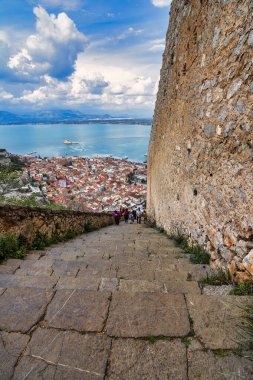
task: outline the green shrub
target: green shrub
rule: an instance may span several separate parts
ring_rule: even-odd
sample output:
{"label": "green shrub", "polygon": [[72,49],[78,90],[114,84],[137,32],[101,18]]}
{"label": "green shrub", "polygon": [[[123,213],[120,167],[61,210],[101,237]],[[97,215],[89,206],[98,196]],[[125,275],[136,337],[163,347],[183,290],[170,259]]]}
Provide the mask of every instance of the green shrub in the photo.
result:
{"label": "green shrub", "polygon": [[15,234],[11,233],[2,233],[4,234],[0,234],[0,259],[3,260],[8,258],[9,257],[13,257],[19,248],[19,245],[18,240]]}
{"label": "green shrub", "polygon": [[249,295],[253,295],[253,284],[250,280],[246,280],[246,281],[236,284],[234,288],[230,293],[232,295],[244,296]]}
{"label": "green shrub", "polygon": [[9,258],[17,258],[21,259],[25,257],[26,255],[26,249],[19,240],[19,238],[13,233],[3,233],[1,234],[0,235],[0,260],[5,260]]}
{"label": "green shrub", "polygon": [[230,274],[228,271],[226,272],[220,269],[218,271],[211,275],[210,276],[207,272],[206,278],[201,279],[199,282],[202,285],[211,285],[215,286],[228,285],[232,283],[232,279]]}
{"label": "green shrub", "polygon": [[29,248],[32,249],[38,250],[43,249],[49,245],[49,241],[48,237],[46,233],[37,232],[37,233],[34,239]]}

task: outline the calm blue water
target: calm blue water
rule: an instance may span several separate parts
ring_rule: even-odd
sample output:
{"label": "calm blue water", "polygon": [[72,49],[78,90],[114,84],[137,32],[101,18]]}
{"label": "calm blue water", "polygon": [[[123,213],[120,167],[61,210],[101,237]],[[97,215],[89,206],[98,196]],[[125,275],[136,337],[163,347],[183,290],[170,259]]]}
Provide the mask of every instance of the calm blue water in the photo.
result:
{"label": "calm blue water", "polygon": [[[38,125],[34,124],[24,125],[0,125],[0,148],[6,148],[10,153],[21,154],[27,154],[34,152],[43,157],[62,156],[66,155],[71,156],[80,156],[107,155],[111,154],[115,157],[122,157],[127,156],[130,160],[138,162],[143,162],[147,151],[151,127],[146,125],[103,124],[52,124]],[[81,144],[68,146],[63,143],[65,139],[79,142]]]}

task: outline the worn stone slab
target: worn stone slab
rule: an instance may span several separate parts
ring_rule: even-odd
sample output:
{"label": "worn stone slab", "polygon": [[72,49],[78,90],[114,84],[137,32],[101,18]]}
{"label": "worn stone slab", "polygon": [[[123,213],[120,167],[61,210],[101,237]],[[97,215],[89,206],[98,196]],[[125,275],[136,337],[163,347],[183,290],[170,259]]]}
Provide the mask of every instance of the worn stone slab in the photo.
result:
{"label": "worn stone slab", "polygon": [[102,278],[99,286],[99,290],[102,291],[107,291],[114,292],[118,290],[119,283],[119,279],[117,278]]}
{"label": "worn stone slab", "polygon": [[89,267],[85,269],[82,269],[78,272],[77,277],[92,277],[103,278],[101,277],[110,278],[115,278],[116,276],[117,270],[113,268],[111,269],[97,270]]}
{"label": "worn stone slab", "polygon": [[48,307],[45,319],[46,324],[51,327],[66,329],[71,329],[79,331],[95,332],[99,332],[103,330],[104,323],[107,316],[109,304],[110,296],[111,293],[107,292],[96,292],[79,290],[73,289],[75,290],[58,290],[54,298]]}
{"label": "worn stone slab", "polygon": [[188,369],[189,376],[189,380],[248,380],[253,379],[253,368],[252,361],[248,360],[245,358],[234,355],[231,353],[225,357],[221,357],[215,354],[211,351],[203,352],[205,351],[195,351],[189,355],[189,371]]}
{"label": "worn stone slab", "polygon": [[54,275],[59,276],[63,275],[67,276],[71,276],[75,277],[77,273],[80,268],[80,263],[79,263],[75,261],[61,261],[57,260],[53,263],[52,267]]}
{"label": "worn stone slab", "polygon": [[134,292],[132,293],[141,292],[162,292],[163,290],[163,286],[161,283],[153,282],[142,280],[125,280],[121,279],[120,282],[119,290],[121,291],[128,292]]}
{"label": "worn stone slab", "polygon": [[20,276],[15,274],[13,275],[0,275],[0,286],[3,288],[26,288],[28,287],[40,289],[49,289],[53,288],[57,281],[58,280],[54,277],[46,276]]}
{"label": "worn stone slab", "polygon": [[186,272],[182,272],[176,271],[176,268],[174,264],[170,264],[172,265],[165,266],[163,269],[154,271],[154,275],[155,281],[161,282],[163,283],[169,280],[181,280],[186,281],[187,279],[187,274]]}
{"label": "worn stone slab", "polygon": [[19,269],[14,273],[20,276],[51,276],[51,275],[53,271],[51,267],[30,267],[32,268],[27,268]]}
{"label": "worn stone slab", "polygon": [[183,295],[175,295],[151,293],[132,293],[120,292],[113,294],[110,308],[109,317],[106,326],[106,330],[110,336],[121,337],[136,337],[159,336],[166,336],[173,337],[184,336],[189,333],[190,328],[185,301]]}
{"label": "worn stone slab", "polygon": [[9,259],[1,264],[0,265],[0,275],[1,273],[6,274],[11,274],[15,273],[15,271],[19,268],[23,261],[19,259]]}
{"label": "worn stone slab", "polygon": [[28,335],[21,334],[17,333],[13,333],[1,332],[0,335],[0,379],[10,379],[14,371],[14,367],[20,355],[25,348],[29,340],[30,339]]}
{"label": "worn stone slab", "polygon": [[247,297],[223,296],[211,296],[187,295],[187,303],[190,315],[193,321],[193,327],[196,335],[206,348],[211,349],[233,349],[238,347],[238,340],[241,341],[238,329],[239,318],[243,311],[236,305],[242,305],[247,299]]}
{"label": "worn stone slab", "polygon": [[100,281],[100,279],[95,277],[76,277],[66,276],[60,278],[56,286],[57,289],[77,289],[90,290],[97,291],[99,287]]}
{"label": "worn stone slab", "polygon": [[2,288],[0,288],[0,296],[3,294],[6,289]]}
{"label": "worn stone slab", "polygon": [[208,265],[200,264],[191,264],[190,262],[186,263],[184,259],[178,259],[177,262],[176,267],[178,272],[182,272],[186,274],[186,278],[189,280],[195,281],[199,281],[207,276],[212,274],[212,270]]}
{"label": "worn stone slab", "polygon": [[151,380],[155,379],[164,380],[187,380],[187,368],[186,347],[178,340],[174,340],[170,342],[164,341],[158,341],[153,344],[148,343],[147,341],[128,339],[118,339],[113,341],[108,372],[106,379],[111,380],[116,380],[120,379],[129,380]]}
{"label": "worn stone slab", "polygon": [[164,285],[165,291],[165,292],[169,293],[182,294],[201,294],[201,291],[199,287],[197,282],[193,281],[177,280],[167,280],[169,281],[165,281],[165,287]]}
{"label": "worn stone slab", "polygon": [[26,333],[40,320],[44,313],[48,304],[53,296],[53,292],[40,289],[20,288],[13,289],[7,289],[4,293],[0,298],[0,329],[9,331]]}
{"label": "worn stone slab", "polygon": [[55,377],[56,367],[42,360],[35,358],[27,356],[23,356],[19,361],[14,373],[12,380],[19,380],[23,379],[28,380],[43,380],[48,379],[46,380],[51,380],[55,379]]}
{"label": "worn stone slab", "polygon": [[119,266],[119,269],[117,273],[117,277],[124,279],[132,280],[137,279],[142,280],[153,281],[154,279],[154,271],[152,270],[147,269],[143,268],[142,269],[135,265],[130,265],[124,264]]}
{"label": "worn stone slab", "polygon": [[[60,331],[52,329],[44,329],[38,328],[33,334],[30,342],[24,356],[18,365],[15,372],[14,379],[23,379],[28,375],[27,379],[35,379],[39,378],[48,379],[93,379],[91,380],[103,379],[105,375],[106,366],[109,355],[111,343],[110,339],[105,336],[86,335],[80,334],[76,332]],[[52,367],[50,371],[45,373],[46,368],[43,366],[43,362]],[[40,377],[43,373],[44,377]]]}

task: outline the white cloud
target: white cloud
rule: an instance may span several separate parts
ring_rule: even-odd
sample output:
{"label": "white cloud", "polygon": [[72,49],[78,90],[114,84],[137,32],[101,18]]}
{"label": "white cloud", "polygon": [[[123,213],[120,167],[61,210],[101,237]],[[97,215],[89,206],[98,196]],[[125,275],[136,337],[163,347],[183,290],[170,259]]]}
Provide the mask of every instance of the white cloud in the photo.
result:
{"label": "white cloud", "polygon": [[164,51],[165,47],[165,40],[163,38],[161,39],[152,40],[148,43],[150,43],[149,51],[156,52]]}
{"label": "white cloud", "polygon": [[22,77],[37,76],[48,74],[59,78],[69,76],[73,70],[73,66],[79,52],[83,51],[86,41],[86,37],[78,31],[73,21],[63,12],[57,15],[47,13],[45,9],[40,6],[34,8],[34,13],[37,17],[36,26],[36,34],[29,35],[24,45],[19,52],[11,56],[8,62],[8,67],[13,70]]}
{"label": "white cloud", "polygon": [[139,107],[152,107],[154,103],[156,81],[149,76],[140,75],[141,68],[137,68],[132,69],[133,65],[129,64],[131,68],[123,67],[117,62],[115,57],[110,56],[110,62],[108,62],[101,57],[91,58],[84,54],[77,59],[74,73],[69,77],[68,81],[61,81],[46,75],[44,77],[44,83],[34,91],[25,91],[20,99],[21,102],[38,104],[43,105],[61,104],[62,106],[77,105],[81,105],[90,106],[94,108],[107,109],[117,108],[121,110],[132,108],[133,110]]}
{"label": "white cloud", "polygon": [[167,7],[171,5],[173,0],[151,0],[153,5],[157,7]]}
{"label": "white cloud", "polygon": [[[60,8],[64,10],[74,10],[78,9],[81,5],[81,0],[40,0],[40,2],[39,3],[44,6],[50,8]],[[33,3],[38,3],[37,1],[33,1]]]}
{"label": "white cloud", "polygon": [[10,93],[6,91],[2,88],[0,86],[0,100],[3,101],[9,101],[13,99],[14,98],[13,94]]}
{"label": "white cloud", "polygon": [[122,40],[127,38],[132,35],[136,36],[140,35],[143,31],[142,29],[134,29],[133,27],[129,27],[128,29],[117,37],[118,40]]}

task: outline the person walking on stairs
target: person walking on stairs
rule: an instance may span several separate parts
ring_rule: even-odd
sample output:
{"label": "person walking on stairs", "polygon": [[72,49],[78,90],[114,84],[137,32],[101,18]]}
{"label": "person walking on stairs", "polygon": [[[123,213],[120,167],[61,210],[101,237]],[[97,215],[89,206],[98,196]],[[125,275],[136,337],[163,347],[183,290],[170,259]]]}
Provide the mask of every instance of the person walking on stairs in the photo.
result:
{"label": "person walking on stairs", "polygon": [[140,207],[139,207],[136,212],[137,222],[137,224],[141,224],[141,221],[142,213],[140,209]]}

